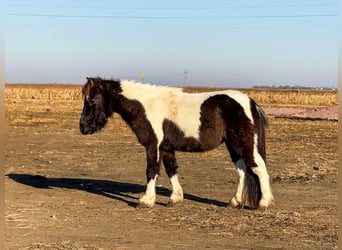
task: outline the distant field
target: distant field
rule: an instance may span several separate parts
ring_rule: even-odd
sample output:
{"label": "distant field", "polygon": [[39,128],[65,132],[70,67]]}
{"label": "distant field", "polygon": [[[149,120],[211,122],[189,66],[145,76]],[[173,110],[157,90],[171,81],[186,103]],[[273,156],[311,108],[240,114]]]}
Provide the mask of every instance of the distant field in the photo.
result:
{"label": "distant field", "polygon": [[[305,89],[293,90],[258,89],[257,89],[238,89],[249,95],[258,103],[264,105],[283,105],[290,106],[294,105],[298,106],[324,106],[337,105],[338,101],[338,91],[322,90],[309,90]],[[81,99],[81,85],[46,84],[7,84],[5,90],[5,96],[9,99],[13,98],[20,99],[36,99],[59,100],[74,100]],[[225,88],[187,87],[183,89],[187,92],[200,92],[222,90]]]}

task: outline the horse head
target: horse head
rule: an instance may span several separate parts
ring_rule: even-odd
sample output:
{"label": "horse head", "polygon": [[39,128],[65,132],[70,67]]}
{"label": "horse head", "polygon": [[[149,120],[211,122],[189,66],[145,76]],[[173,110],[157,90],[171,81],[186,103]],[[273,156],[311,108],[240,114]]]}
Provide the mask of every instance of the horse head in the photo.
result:
{"label": "horse head", "polygon": [[[84,104],[83,109],[80,120],[79,126],[81,134],[92,134],[102,129],[106,125],[108,118],[113,114],[112,108],[110,94],[111,96],[111,82],[100,78],[87,78],[87,81],[83,87],[82,92],[84,100]],[[111,81],[113,82],[117,83],[119,82]]]}

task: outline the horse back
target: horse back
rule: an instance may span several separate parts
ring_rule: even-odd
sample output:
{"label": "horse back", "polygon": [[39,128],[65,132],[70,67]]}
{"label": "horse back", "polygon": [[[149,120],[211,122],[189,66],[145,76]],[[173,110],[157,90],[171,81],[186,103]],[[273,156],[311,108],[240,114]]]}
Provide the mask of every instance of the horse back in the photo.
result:
{"label": "horse back", "polygon": [[[224,141],[229,140],[240,141],[245,138],[254,144],[254,134],[257,130],[255,123],[258,119],[258,111],[254,102],[246,95],[238,91],[234,90],[198,93],[186,93],[181,90],[183,89],[146,85],[127,82],[121,86],[123,90],[122,94],[130,105],[125,106],[131,106],[138,105],[142,108],[132,110],[141,110],[132,122],[128,122],[142,142],[150,143],[154,141],[163,148],[170,150],[193,151],[204,151],[212,149],[216,147]],[[144,135],[153,135],[153,141]],[[149,126],[143,126],[140,124],[149,124]],[[146,133],[146,129],[151,132]]]}

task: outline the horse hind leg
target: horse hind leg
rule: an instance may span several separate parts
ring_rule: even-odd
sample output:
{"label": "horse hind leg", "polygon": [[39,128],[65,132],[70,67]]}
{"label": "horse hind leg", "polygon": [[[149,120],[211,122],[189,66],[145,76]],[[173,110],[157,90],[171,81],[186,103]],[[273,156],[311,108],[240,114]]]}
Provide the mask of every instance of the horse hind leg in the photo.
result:
{"label": "horse hind leg", "polygon": [[243,193],[245,189],[245,178],[246,168],[247,168],[244,162],[239,155],[233,148],[231,144],[226,141],[226,146],[230,154],[232,160],[235,166],[236,171],[238,176],[236,189],[236,193],[235,194],[232,198],[229,203],[230,206],[238,208],[244,207],[245,203],[243,199]]}
{"label": "horse hind leg", "polygon": [[239,208],[244,206],[243,198],[243,194],[245,182],[245,176],[246,166],[242,159],[237,160],[239,161],[234,162],[237,174],[238,174],[238,177],[236,191],[235,195],[234,195],[229,204],[231,206]]}
{"label": "horse hind leg", "polygon": [[258,177],[245,162],[241,157],[240,159],[235,162],[235,166],[238,177],[236,192],[229,204],[230,206],[238,208],[249,207],[258,207],[261,199],[261,191],[259,179]]}
{"label": "horse hind leg", "polygon": [[241,207],[248,206],[253,207],[266,208],[274,199],[270,188],[269,181],[269,177],[267,172],[265,163],[262,157],[256,148],[254,150],[248,150],[248,147],[245,147],[245,150],[240,150],[241,156],[237,152],[230,143],[226,143],[227,147],[229,151],[233,162],[234,162],[238,176],[238,180],[237,184],[236,193],[230,201],[230,205],[234,207]]}
{"label": "horse hind leg", "polygon": [[246,191],[244,192],[248,198],[246,200],[254,207],[263,208],[267,208],[270,204],[274,203],[274,198],[271,189],[270,184],[269,175],[266,168],[266,164],[264,158],[260,153],[257,146],[258,139],[256,134],[255,137],[255,141],[252,153],[249,153],[248,149],[248,154],[244,155],[243,158],[247,166],[246,171],[246,176],[245,183],[246,181],[245,189]]}
{"label": "horse hind leg", "polygon": [[178,167],[175,156],[174,152],[162,152],[162,157],[164,166],[167,174],[170,179],[170,182],[172,186],[172,191],[169,202],[166,206],[173,206],[177,203],[183,201],[184,197],[182,188],[179,182],[177,172]]}
{"label": "horse hind leg", "polygon": [[258,204],[259,208],[267,208],[270,204],[274,203],[274,199],[270,185],[269,176],[266,167],[265,161],[261,154],[259,152],[257,146],[258,141],[258,137],[259,136],[255,135],[255,141],[253,153],[254,163],[255,161],[256,166],[252,167],[251,168],[251,169],[256,176],[257,174],[260,184],[261,194],[261,198]]}

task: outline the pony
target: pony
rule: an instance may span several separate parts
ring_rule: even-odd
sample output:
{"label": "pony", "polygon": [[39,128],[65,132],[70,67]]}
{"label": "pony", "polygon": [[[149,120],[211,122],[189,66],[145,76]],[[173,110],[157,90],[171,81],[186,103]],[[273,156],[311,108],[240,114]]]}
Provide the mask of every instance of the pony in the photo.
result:
{"label": "pony", "polygon": [[154,206],[156,198],[156,183],[157,177],[160,173],[161,161],[172,185],[172,191],[169,199],[168,206],[173,206],[184,199],[183,191],[178,179],[178,166],[175,155],[175,151],[196,152],[210,151],[224,142],[236,169],[238,177],[236,192],[228,204],[235,207],[267,208],[274,200],[270,186],[269,177],[266,167],[265,130],[267,120],[261,107],[250,97],[237,90],[230,90],[196,93],[185,93],[182,88],[155,85],[126,80],[103,79],[99,77],[89,78],[82,88],[82,93],[84,100],[83,110],[80,118],[79,127],[82,134],[92,134],[99,131],[107,124],[108,118],[112,116],[114,112],[120,115],[135,134],[140,144],[145,147],[147,159],[146,175],[147,179],[146,191],[140,199],[137,206],[150,208]]}

